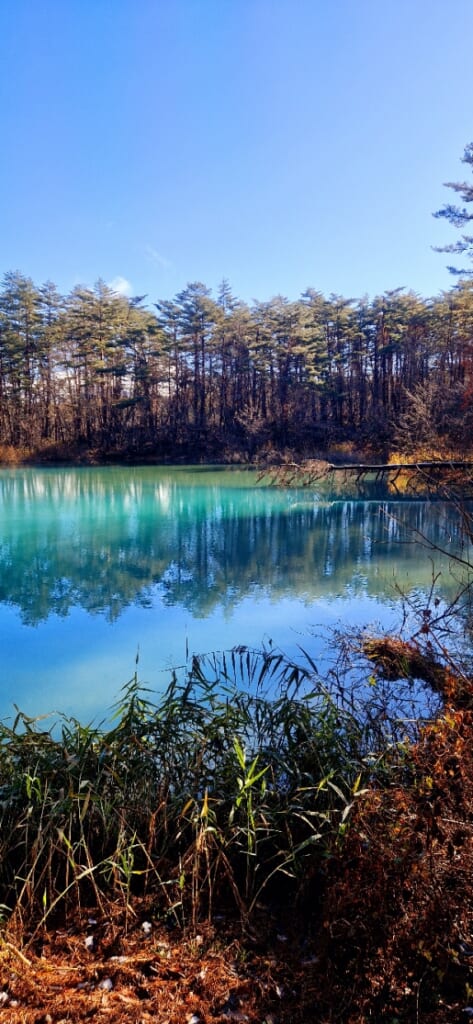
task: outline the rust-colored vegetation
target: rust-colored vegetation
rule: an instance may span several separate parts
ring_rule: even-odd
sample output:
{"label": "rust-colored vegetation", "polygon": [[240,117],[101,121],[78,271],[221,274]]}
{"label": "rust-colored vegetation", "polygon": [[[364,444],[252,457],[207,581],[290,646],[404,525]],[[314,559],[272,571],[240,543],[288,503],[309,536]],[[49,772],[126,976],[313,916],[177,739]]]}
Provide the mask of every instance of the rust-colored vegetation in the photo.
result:
{"label": "rust-colored vegetation", "polygon": [[371,1020],[387,1022],[455,1022],[467,1019],[473,995],[473,792],[472,711],[449,709],[439,720],[423,729],[420,739],[409,751],[409,766],[402,784],[371,790],[357,806],[341,856],[334,862],[323,908],[320,974],[321,1021],[347,1020],[356,1024]]}
{"label": "rust-colored vegetation", "polygon": [[[412,737],[390,745],[388,723],[384,723],[386,750],[380,750],[383,722],[367,731],[328,698],[291,698],[287,689],[277,708],[260,700],[226,708],[212,689],[196,704],[191,689],[173,689],[157,715],[132,686],[119,726],[105,737],[63,731],[61,741],[27,727],[25,736],[3,734],[3,790],[2,891],[6,909],[0,949],[0,1020],[13,1024],[81,1021],[199,1023],[248,1020],[251,1024],[330,1024],[334,1021],[443,1024],[469,1019],[466,1009],[473,1001],[473,717],[464,676],[429,656],[415,641],[370,638],[364,641],[364,654],[380,679],[422,678],[444,695],[444,711]],[[150,751],[161,730],[168,736],[168,779],[155,775]],[[17,775],[9,798],[5,768],[9,757],[11,768],[22,767],[23,791]],[[286,683],[303,683],[294,666],[285,665]],[[249,745],[257,722],[258,753]],[[143,805],[153,790],[151,815]],[[175,792],[178,778],[189,796]],[[69,799],[64,792],[64,778],[69,778]],[[26,771],[33,758],[37,774]]]}

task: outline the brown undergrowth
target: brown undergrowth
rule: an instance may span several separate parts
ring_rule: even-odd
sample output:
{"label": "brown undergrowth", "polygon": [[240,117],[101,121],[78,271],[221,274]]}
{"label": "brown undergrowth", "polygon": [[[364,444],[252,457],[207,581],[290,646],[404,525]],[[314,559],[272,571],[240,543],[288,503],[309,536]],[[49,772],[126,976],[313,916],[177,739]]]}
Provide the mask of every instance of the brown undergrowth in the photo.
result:
{"label": "brown undergrowth", "polygon": [[[274,923],[267,918],[262,933],[243,940],[239,927],[231,919],[219,921],[218,929],[204,925],[195,935],[170,934],[164,927],[154,926],[150,935],[145,933],[138,919],[131,928],[112,912],[91,924],[90,919],[78,914],[75,924],[66,929],[45,933],[27,957],[11,943],[5,942],[0,947],[0,1021],[10,1024],[67,1024],[89,1020],[97,1024],[211,1024],[226,1021],[275,1024],[279,1022],[302,1022],[313,1018],[313,994],[305,974],[312,955],[307,948],[294,943],[291,937],[275,930]],[[92,937],[95,943],[88,948],[86,944]]]}
{"label": "brown undergrowth", "polygon": [[324,904],[319,953],[321,1021],[344,1020],[354,1024],[376,1021],[394,1024],[421,1021],[428,1024],[466,1021],[473,1013],[473,804],[472,687],[463,675],[442,666],[413,643],[391,638],[365,640],[365,652],[382,676],[394,679],[416,676],[424,679],[446,698],[445,713],[422,729],[417,743],[410,745],[403,784],[370,789],[356,807],[342,851],[333,860]]}
{"label": "brown undergrowth", "polygon": [[307,879],[305,899],[279,917],[262,907],[246,934],[235,915],[223,916],[212,926],[206,923],[192,934],[170,931],[154,921],[151,936],[142,930],[151,908],[135,902],[131,923],[110,908],[96,919],[84,911],[71,918],[67,928],[43,930],[24,952],[13,934],[0,945],[1,1019],[9,1024],[46,1024],[86,1020],[112,1023],[153,1021],[170,1024],[242,1021],[278,1024],[346,1021],[350,1024],[413,1022],[452,1024],[469,1019],[465,1010],[473,1001],[473,790],[472,711],[449,709],[439,720],[423,729],[419,742],[411,748],[404,784],[369,790],[357,804],[347,836],[326,863],[326,887],[321,912],[315,912],[314,879]]}
{"label": "brown undergrowth", "polygon": [[29,930],[25,917],[13,919],[0,944],[0,1020],[13,1024],[65,1024],[74,1021],[176,1024],[205,1024],[236,1020],[253,1024],[366,1024],[459,1024],[472,1016],[473,994],[473,715],[464,676],[431,660],[415,643],[388,638],[367,641],[365,653],[379,675],[394,679],[415,676],[425,678],[446,698],[442,715],[421,729],[416,742],[407,742],[392,774],[388,767],[359,793],[343,826],[324,847],[317,846],[290,898],[284,899],[284,871],[276,891],[259,900],[250,919],[243,920],[236,907],[214,902],[213,912],[186,928],[161,918],[150,897],[131,897],[127,904],[103,900],[101,907],[72,907],[65,921]]}
{"label": "brown undergrowth", "polygon": [[453,1022],[468,1019],[465,1010],[473,1001],[473,792],[472,711],[450,710],[440,720],[424,729],[419,743],[412,750],[412,775],[406,785],[371,792],[357,808],[343,852],[334,867],[324,906],[322,968],[326,981],[323,1019],[329,1021],[344,1019],[356,1024],[370,1020],[390,1022]]}

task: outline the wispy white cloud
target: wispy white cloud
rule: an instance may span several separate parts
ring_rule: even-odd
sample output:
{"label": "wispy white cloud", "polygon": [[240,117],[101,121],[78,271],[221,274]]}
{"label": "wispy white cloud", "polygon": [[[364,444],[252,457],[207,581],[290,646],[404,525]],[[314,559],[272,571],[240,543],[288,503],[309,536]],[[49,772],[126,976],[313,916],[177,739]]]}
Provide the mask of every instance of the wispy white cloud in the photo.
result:
{"label": "wispy white cloud", "polygon": [[117,275],[108,283],[108,287],[118,294],[124,296],[131,296],[132,292],[132,285],[130,281],[121,275]]}
{"label": "wispy white cloud", "polygon": [[158,266],[162,269],[167,270],[173,266],[170,260],[169,260],[155,249],[151,244],[145,244],[145,254],[149,262],[156,266]]}

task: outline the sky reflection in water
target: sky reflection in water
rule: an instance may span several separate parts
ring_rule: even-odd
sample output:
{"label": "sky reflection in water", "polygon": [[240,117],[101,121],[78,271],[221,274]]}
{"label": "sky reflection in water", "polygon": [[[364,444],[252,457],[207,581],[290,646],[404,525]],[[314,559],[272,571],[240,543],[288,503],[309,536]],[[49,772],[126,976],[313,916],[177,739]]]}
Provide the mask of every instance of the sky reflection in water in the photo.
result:
{"label": "sky reflection in water", "polygon": [[[387,629],[400,618],[401,593],[430,588],[433,562],[413,540],[413,528],[443,547],[453,530],[442,509],[423,502],[389,502],[372,492],[367,500],[299,490],[284,491],[257,484],[255,472],[229,469],[107,468],[4,470],[0,476],[0,643],[2,670],[0,716],[11,715],[13,702],[32,715],[59,708],[85,719],[105,713],[134,669],[138,650],[140,680],[158,689],[165,686],[169,667],[183,664],[186,654],[227,649],[239,643],[257,647],[270,641],[293,656],[300,644],[322,661],[327,655],[327,629],[341,623],[362,626],[378,622]],[[456,588],[446,558],[435,560],[444,594],[451,597]]]}

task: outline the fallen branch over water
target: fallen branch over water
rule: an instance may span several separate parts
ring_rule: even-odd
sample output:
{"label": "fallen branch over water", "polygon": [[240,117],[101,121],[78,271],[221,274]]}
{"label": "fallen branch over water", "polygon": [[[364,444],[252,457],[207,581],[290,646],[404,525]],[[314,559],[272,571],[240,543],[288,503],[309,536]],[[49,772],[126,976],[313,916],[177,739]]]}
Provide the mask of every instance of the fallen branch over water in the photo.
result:
{"label": "fallen branch over water", "polygon": [[400,470],[425,470],[438,469],[442,470],[457,469],[473,469],[473,462],[461,460],[429,460],[424,461],[389,463],[348,463],[338,464],[326,462],[326,465],[329,472],[338,471],[348,471],[372,473],[381,472],[388,472]]}
{"label": "fallen branch over water", "polygon": [[290,462],[261,472],[260,479],[270,476],[271,482],[285,487],[296,486],[311,486],[336,474],[344,474],[346,478],[354,479],[354,483],[360,483],[368,476],[374,477],[376,481],[386,479],[391,487],[397,490],[396,481],[403,481],[402,491],[411,485],[417,490],[421,489],[437,488],[441,485],[472,487],[473,462],[468,460],[430,460],[383,463],[378,462],[368,463],[334,463],[324,460],[308,460],[302,463]]}
{"label": "fallen branch over water", "polygon": [[460,673],[436,659],[433,653],[423,651],[414,641],[406,641],[394,637],[383,637],[379,638],[368,638],[363,641],[362,650],[369,661],[374,664],[381,677],[391,681],[398,679],[420,679],[428,684],[448,702],[459,708],[473,709],[473,682]]}

